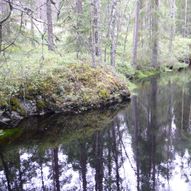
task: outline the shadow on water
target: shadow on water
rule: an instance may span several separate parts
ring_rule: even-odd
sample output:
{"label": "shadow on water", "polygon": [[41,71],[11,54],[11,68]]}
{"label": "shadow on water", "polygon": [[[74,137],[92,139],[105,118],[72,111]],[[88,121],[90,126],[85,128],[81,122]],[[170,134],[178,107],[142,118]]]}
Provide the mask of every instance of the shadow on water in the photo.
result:
{"label": "shadow on water", "polygon": [[17,191],[27,190],[44,191],[50,190],[57,191],[67,191],[71,190],[80,191],[89,191],[93,190],[100,191],[155,191],[169,190],[176,191],[186,191],[191,189],[191,87],[190,74],[183,74],[183,76],[175,76],[158,79],[153,78],[149,81],[144,83],[138,91],[137,95],[133,96],[131,103],[119,110],[115,109],[102,112],[93,112],[77,116],[67,116],[63,117],[62,115],[28,119],[21,123],[12,136],[0,135],[0,190]]}

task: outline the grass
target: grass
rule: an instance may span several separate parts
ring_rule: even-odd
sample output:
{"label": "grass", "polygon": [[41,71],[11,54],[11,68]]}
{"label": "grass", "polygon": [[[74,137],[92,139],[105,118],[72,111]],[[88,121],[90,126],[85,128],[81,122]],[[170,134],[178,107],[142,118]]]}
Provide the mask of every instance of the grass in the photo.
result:
{"label": "grass", "polygon": [[1,60],[0,73],[0,107],[10,107],[20,113],[24,113],[22,104],[18,101],[24,99],[35,101],[38,109],[42,110],[48,106],[50,101],[55,107],[68,107],[72,105],[80,106],[83,105],[97,104],[112,99],[118,99],[120,96],[120,91],[124,91],[128,94],[128,88],[125,79],[114,71],[112,67],[99,65],[95,68],[91,67],[87,60],[76,61],[74,54],[67,54],[64,56],[54,52],[50,52],[46,49],[43,50],[43,59],[40,51],[40,47],[33,49],[30,47],[16,48],[12,47],[5,55],[5,58]]}

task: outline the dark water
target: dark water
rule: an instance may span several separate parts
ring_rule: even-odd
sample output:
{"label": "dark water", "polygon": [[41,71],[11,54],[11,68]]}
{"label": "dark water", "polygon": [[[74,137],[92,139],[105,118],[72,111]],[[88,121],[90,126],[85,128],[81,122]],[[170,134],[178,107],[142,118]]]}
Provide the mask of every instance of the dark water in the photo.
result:
{"label": "dark water", "polygon": [[9,190],[20,191],[24,190],[29,191],[99,191],[134,191],[138,190],[151,191],[191,191],[191,81],[190,74],[180,74],[179,76],[167,77],[159,79],[153,79],[142,84],[137,93],[132,99],[131,103],[127,104],[121,108],[116,107],[110,110],[99,112],[93,112],[73,117],[61,115],[30,119],[22,122],[17,129],[4,131],[0,130],[0,190],[3,191]]}

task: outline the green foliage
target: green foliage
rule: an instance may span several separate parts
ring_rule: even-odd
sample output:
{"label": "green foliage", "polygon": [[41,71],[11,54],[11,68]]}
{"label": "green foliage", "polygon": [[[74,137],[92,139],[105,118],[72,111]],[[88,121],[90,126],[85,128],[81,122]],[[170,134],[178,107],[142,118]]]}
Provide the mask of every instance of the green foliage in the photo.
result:
{"label": "green foliage", "polygon": [[23,130],[20,128],[16,128],[12,129],[0,130],[0,142],[5,142],[11,138],[13,142],[14,140],[15,139],[21,135]]}
{"label": "green foliage", "polygon": [[135,78],[140,79],[138,80],[149,78],[156,75],[160,73],[160,71],[159,70],[155,70],[151,69],[153,70],[137,70],[135,74]]}

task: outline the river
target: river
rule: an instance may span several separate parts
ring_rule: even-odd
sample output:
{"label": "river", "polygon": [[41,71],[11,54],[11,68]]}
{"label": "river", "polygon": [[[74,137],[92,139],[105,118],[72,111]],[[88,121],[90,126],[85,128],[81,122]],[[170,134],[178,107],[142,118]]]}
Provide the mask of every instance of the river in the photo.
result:
{"label": "river", "polygon": [[94,111],[74,116],[53,115],[23,120],[15,129],[0,130],[0,191],[94,191],[173,191],[191,191],[191,73],[180,73],[177,75],[170,74],[159,78],[155,78],[139,83],[130,103],[123,104],[122,106],[114,106],[108,110]]}

